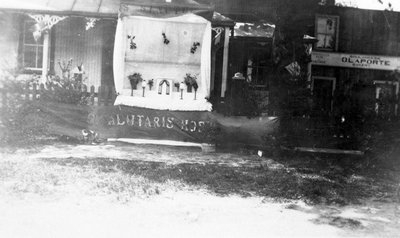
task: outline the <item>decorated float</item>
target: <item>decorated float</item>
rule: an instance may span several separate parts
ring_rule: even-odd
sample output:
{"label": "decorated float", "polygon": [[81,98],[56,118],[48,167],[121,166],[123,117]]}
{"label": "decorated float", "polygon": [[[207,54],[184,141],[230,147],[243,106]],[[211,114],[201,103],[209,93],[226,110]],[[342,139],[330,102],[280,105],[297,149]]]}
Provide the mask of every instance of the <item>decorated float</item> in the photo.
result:
{"label": "decorated float", "polygon": [[114,80],[117,96],[113,107],[99,107],[92,116],[93,123],[101,134],[112,140],[132,142],[161,143],[180,145],[212,144],[215,133],[215,122],[211,113],[212,106],[208,99],[210,95],[211,39],[211,22],[203,16],[213,14],[208,7],[188,1],[182,1],[175,3],[168,1],[155,1],[151,2],[135,1],[121,6],[115,38],[113,66],[114,70]]}

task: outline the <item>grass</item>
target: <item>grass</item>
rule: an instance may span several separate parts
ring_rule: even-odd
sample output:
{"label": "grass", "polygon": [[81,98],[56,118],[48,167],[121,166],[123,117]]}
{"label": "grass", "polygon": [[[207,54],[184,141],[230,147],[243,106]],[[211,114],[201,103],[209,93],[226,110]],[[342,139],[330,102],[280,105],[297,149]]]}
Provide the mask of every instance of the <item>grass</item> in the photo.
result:
{"label": "grass", "polygon": [[[382,198],[396,200],[395,187],[395,182],[391,182],[386,179],[380,180],[359,174],[352,170],[344,170],[340,167],[327,166],[323,168],[324,163],[311,166],[305,160],[303,165],[295,165],[287,160],[285,166],[273,169],[264,165],[257,167],[235,166],[213,163],[202,164],[184,163],[173,165],[161,162],[130,161],[126,160],[90,159],[83,160],[70,158],[62,160],[58,159],[45,160],[45,162],[54,166],[67,166],[72,169],[90,167],[100,175],[92,175],[99,180],[105,178],[110,179],[107,174],[114,178],[109,181],[97,182],[98,186],[104,186],[109,190],[116,192],[131,191],[127,194],[133,195],[139,190],[149,191],[145,194],[152,195],[157,194],[165,184],[176,186],[196,188],[205,188],[210,192],[222,196],[230,195],[253,196],[259,196],[281,200],[301,199],[311,204],[322,203],[344,205],[354,203],[359,203],[361,199],[370,198]],[[139,177],[141,182],[135,182]]]}
{"label": "grass", "polygon": [[0,176],[1,192],[15,197],[24,198],[31,196],[38,196],[57,199],[72,194],[76,194],[79,196],[105,196],[110,198],[115,201],[124,202],[128,202],[136,198],[146,198],[160,194],[164,191],[168,190],[185,189],[186,186],[176,181],[165,181],[161,183],[153,181],[145,177],[138,175],[126,173],[118,169],[118,162],[113,162],[109,161],[107,165],[103,166],[97,166],[94,164],[88,164],[80,166],[76,166],[76,164],[67,162],[60,164],[49,161],[39,160],[30,160],[24,161],[21,160],[17,161],[6,161],[0,162]]}
{"label": "grass", "polygon": [[[173,164],[165,162],[142,160],[128,160],[101,158],[84,159],[78,158],[14,159],[0,161],[0,191],[22,197],[26,194],[53,197],[75,194],[111,197],[114,201],[126,202],[138,198],[146,198],[159,195],[166,191],[189,190],[204,190],[220,196],[239,195],[244,197],[257,196],[279,200],[295,200],[300,199],[310,204],[335,204],[340,205],[357,204],[364,199],[369,198],[391,201],[398,201],[396,191],[399,180],[399,173],[395,171],[379,170],[368,171],[358,168],[356,163],[350,158],[343,158],[339,160],[295,155],[278,157],[274,160],[247,154],[236,155],[230,154],[204,154],[176,149],[150,148],[138,147],[136,154],[131,155],[135,157],[146,156],[156,158],[161,153],[165,156],[180,159],[181,163]],[[234,161],[241,157],[246,158],[253,162],[252,166],[219,163],[219,157],[224,157],[225,161]],[[193,156],[201,162],[184,162],[183,157]],[[144,156],[145,151],[149,152]]]}

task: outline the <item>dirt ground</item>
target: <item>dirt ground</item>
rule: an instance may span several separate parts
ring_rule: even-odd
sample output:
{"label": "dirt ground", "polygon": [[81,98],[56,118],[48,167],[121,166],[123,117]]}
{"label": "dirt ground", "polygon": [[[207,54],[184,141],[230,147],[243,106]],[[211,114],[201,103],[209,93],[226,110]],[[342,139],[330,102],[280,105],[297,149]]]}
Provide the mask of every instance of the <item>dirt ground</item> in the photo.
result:
{"label": "dirt ground", "polygon": [[51,144],[38,146],[34,148],[0,148],[0,237],[291,237],[398,237],[400,233],[400,205],[397,192],[398,176],[395,172],[375,175],[352,166],[348,162],[330,158],[299,158],[289,157],[283,158],[261,157],[250,152],[236,153],[202,153],[196,149],[153,146],[141,146],[116,144],[92,145]]}

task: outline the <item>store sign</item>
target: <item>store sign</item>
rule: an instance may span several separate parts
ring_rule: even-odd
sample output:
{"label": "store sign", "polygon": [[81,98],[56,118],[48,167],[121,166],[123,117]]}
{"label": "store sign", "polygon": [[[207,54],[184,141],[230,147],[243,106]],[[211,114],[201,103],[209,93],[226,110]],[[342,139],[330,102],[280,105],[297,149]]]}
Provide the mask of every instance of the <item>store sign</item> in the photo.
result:
{"label": "store sign", "polygon": [[400,69],[400,57],[379,56],[373,55],[346,54],[342,53],[334,53],[316,52],[312,52],[312,61],[313,65],[332,66],[340,67],[357,68],[365,69],[388,70],[392,71],[396,69]]}

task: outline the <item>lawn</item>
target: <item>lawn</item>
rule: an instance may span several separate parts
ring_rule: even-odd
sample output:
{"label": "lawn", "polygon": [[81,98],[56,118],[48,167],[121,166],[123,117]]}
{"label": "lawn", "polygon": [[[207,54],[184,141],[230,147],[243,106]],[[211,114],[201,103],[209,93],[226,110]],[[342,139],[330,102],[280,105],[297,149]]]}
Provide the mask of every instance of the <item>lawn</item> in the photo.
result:
{"label": "lawn", "polygon": [[151,146],[101,145],[94,146],[55,144],[33,148],[20,149],[2,148],[0,155],[0,237],[130,237],[135,234],[140,237],[229,237],[302,236],[322,236],[326,237],[363,235],[373,237],[400,233],[400,206],[396,192],[399,172],[388,170],[384,172],[366,170],[345,160],[358,158],[330,158],[293,155],[274,158],[257,156],[249,151],[238,153],[222,153],[207,154],[191,149]]}

